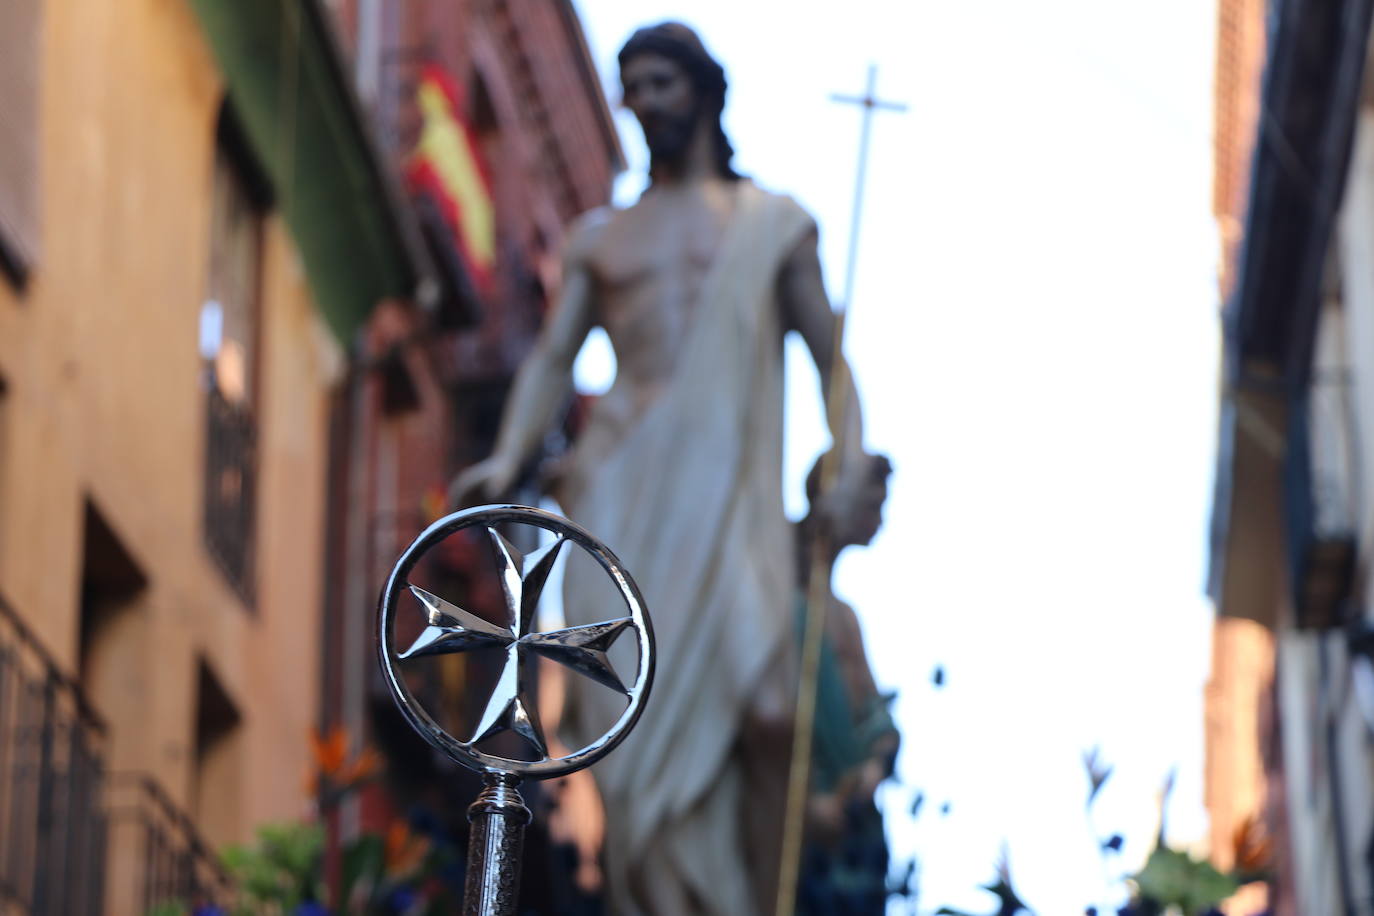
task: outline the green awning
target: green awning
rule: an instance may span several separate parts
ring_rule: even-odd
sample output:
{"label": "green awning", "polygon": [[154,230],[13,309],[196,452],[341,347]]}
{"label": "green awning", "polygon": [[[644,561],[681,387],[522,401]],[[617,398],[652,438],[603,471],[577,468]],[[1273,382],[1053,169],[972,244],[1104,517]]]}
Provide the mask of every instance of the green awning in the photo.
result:
{"label": "green awning", "polygon": [[348,346],[376,303],[386,297],[413,298],[427,270],[413,230],[388,183],[318,0],[190,0],[221,68],[237,118],[264,171],[301,254],[318,307],[340,342]]}

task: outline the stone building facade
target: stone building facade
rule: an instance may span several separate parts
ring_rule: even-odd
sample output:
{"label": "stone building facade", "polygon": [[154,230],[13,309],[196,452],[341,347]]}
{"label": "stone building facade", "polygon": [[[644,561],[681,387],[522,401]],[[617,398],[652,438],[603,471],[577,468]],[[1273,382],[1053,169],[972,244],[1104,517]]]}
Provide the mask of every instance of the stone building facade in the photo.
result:
{"label": "stone building facade", "polygon": [[[14,0],[0,10],[0,535],[0,905],[5,912],[142,914],[157,899],[211,900],[223,891],[212,848],[247,839],[256,825],[309,815],[310,732],[318,721],[331,406],[354,361],[361,322],[380,301],[415,309],[434,284],[413,223],[396,204],[346,83],[330,74],[332,36],[314,5],[135,0]],[[293,76],[244,66],[265,45]]]}
{"label": "stone building facade", "polygon": [[[0,913],[137,913],[159,900],[212,901],[227,893],[214,850],[250,838],[257,825],[313,816],[311,732],[341,728],[353,746],[386,750],[390,775],[327,818],[333,840],[384,827],[414,802],[446,805],[453,776],[399,732],[376,678],[372,618],[378,586],[399,550],[445,506],[443,487],[456,471],[490,451],[505,394],[557,291],[562,238],[577,214],[606,203],[623,159],[597,69],[569,0],[286,0],[16,0],[0,5]],[[467,592],[472,557],[458,552],[432,568],[480,612],[483,598]],[[545,836],[531,833],[532,862],[549,861]],[[532,466],[522,492],[536,499]]]}

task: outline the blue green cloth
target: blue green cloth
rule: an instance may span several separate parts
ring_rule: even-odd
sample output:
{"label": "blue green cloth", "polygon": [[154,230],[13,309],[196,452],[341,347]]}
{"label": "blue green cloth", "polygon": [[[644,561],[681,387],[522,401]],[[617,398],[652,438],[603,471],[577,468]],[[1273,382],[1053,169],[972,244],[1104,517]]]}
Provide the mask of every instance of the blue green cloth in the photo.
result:
{"label": "blue green cloth", "polygon": [[[808,842],[804,851],[797,900],[797,916],[882,916],[886,908],[889,858],[881,815],[871,799],[853,799],[845,806],[843,833],[833,845]],[[851,697],[832,640],[823,637],[819,662],[812,744],[812,792],[833,793],[844,776],[873,756],[875,744],[883,735],[897,731],[888,707],[891,698],[878,695],[865,699],[857,708]],[[806,601],[802,598],[798,601],[797,626],[799,645],[805,628]]]}

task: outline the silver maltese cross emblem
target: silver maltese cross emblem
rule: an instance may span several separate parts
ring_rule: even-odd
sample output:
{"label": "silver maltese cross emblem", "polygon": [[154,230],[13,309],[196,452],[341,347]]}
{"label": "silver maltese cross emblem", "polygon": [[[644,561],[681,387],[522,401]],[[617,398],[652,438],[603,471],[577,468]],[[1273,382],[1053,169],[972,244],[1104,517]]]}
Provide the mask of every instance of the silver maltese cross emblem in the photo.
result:
{"label": "silver maltese cross emblem", "polygon": [[461,652],[481,647],[506,649],[506,659],[500,679],[489,700],[470,744],[475,744],[503,730],[512,730],[527,740],[542,757],[547,754],[535,701],[526,691],[525,664],[527,652],[540,655],[562,663],[625,695],[629,694],[605,654],[617,637],[634,621],[628,616],[595,624],[565,628],[544,633],[532,632],[541,591],[566,539],[562,536],[525,558],[500,534],[489,526],[488,532],[501,563],[500,578],[511,622],[509,627],[496,626],[412,584],[410,590],[426,610],[428,625],[401,658]]}
{"label": "silver maltese cross emblem", "polygon": [[[588,765],[617,745],[639,717],[651,683],[653,668],[652,631],[639,591],[609,549],[576,525],[556,515],[533,508],[507,505],[464,510],[440,520],[419,536],[398,561],[384,593],[379,616],[379,655],[389,688],[406,718],[433,745],[473,769],[541,778],[564,774]],[[629,704],[620,718],[600,740],[564,758],[549,758],[534,696],[530,690],[530,673],[537,656],[551,659],[628,697]],[[460,741],[441,729],[415,700],[395,664],[423,656],[464,652],[477,649],[499,649],[506,652],[502,671],[471,737]],[[483,526],[494,550],[509,625],[494,624],[408,581],[409,573],[422,554],[456,531],[475,526]],[[536,630],[537,610],[542,591],[563,548],[570,540],[596,558],[616,585],[627,612],[601,622],[541,632]],[[396,607],[404,591],[413,596],[425,618],[425,627],[406,650],[397,653],[393,645]],[[507,729],[523,737],[539,755],[539,761],[519,761],[483,753],[474,746]],[[610,663],[607,651],[628,630],[638,635],[640,657],[636,676],[628,687]],[[554,533],[554,540],[525,556],[496,530],[497,523],[529,524]]]}

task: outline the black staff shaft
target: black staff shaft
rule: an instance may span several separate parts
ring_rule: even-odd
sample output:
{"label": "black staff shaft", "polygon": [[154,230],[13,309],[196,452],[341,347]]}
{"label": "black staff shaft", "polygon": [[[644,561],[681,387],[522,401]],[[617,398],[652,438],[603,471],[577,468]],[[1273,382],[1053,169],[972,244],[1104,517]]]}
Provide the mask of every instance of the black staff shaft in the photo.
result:
{"label": "black staff shaft", "polygon": [[516,916],[524,828],[531,821],[531,813],[518,792],[519,779],[512,774],[488,772],[485,776],[485,788],[468,810],[470,833],[463,912],[463,916]]}

